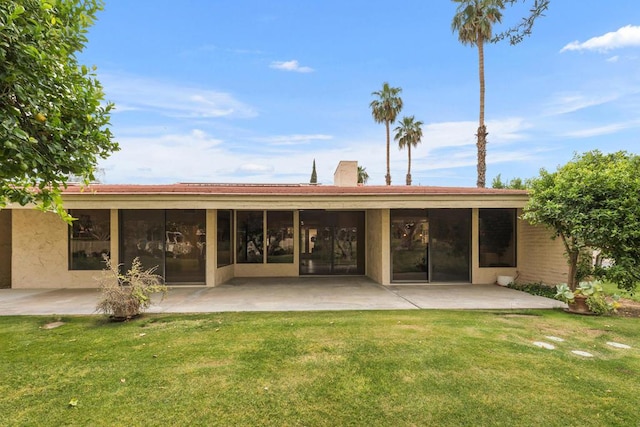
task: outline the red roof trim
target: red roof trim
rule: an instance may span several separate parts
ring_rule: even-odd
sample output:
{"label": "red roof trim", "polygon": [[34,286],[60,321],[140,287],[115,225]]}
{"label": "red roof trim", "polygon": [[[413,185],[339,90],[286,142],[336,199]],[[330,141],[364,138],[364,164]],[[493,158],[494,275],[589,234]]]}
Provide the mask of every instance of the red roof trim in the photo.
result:
{"label": "red roof trim", "polygon": [[465,187],[406,186],[367,186],[345,187],[318,185],[292,184],[194,184],[181,183],[162,185],[155,184],[147,185],[140,185],[120,184],[116,185],[104,184],[95,184],[85,187],[77,185],[70,185],[62,194],[117,194],[121,195],[134,194],[159,195],[163,194],[228,195],[356,195],[512,195],[528,195],[527,190],[521,190]]}

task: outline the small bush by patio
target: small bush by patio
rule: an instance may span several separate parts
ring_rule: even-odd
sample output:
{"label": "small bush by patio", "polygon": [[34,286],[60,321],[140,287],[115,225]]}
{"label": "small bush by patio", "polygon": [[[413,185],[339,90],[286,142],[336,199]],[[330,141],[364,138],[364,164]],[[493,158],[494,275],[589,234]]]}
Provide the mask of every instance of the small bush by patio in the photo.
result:
{"label": "small bush by patio", "polygon": [[137,316],[151,305],[152,294],[159,293],[164,297],[168,289],[162,282],[162,277],[154,273],[157,267],[145,270],[137,257],[133,260],[131,268],[124,273],[120,273],[120,265],[113,264],[109,257],[104,256],[106,267],[97,278],[100,285],[101,296],[96,307],[96,311],[109,315],[113,320],[127,320]]}
{"label": "small bush by patio", "polygon": [[525,283],[520,283],[512,282],[507,285],[509,288],[522,291],[534,295],[541,296],[549,298],[554,298],[556,294],[556,289],[545,284],[541,282]]}

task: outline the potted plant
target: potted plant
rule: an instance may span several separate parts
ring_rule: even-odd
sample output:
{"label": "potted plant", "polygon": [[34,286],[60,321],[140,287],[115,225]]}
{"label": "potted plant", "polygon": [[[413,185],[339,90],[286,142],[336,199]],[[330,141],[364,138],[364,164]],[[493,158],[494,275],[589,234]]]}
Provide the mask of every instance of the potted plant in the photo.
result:
{"label": "potted plant", "polygon": [[144,270],[138,256],[133,260],[131,268],[124,274],[120,273],[120,265],[115,265],[105,254],[104,258],[106,267],[98,278],[100,285],[101,297],[96,307],[96,311],[109,315],[111,319],[121,321],[133,318],[139,315],[152,304],[151,296],[156,293],[161,293],[163,299],[169,289],[162,282],[162,277],[154,273],[157,267]]}
{"label": "potted plant", "polygon": [[568,311],[574,313],[604,315],[613,313],[616,308],[616,296],[613,302],[607,301],[602,287],[600,281],[581,281],[573,292],[566,283],[560,284],[556,286],[557,293],[555,297],[567,303],[569,307]]}

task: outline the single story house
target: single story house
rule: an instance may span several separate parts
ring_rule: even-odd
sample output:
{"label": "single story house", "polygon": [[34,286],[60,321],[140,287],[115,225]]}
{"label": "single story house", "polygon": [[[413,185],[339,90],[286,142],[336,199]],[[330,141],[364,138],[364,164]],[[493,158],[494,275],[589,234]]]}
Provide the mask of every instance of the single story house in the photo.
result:
{"label": "single story house", "polygon": [[78,288],[97,287],[96,272],[104,267],[102,257],[106,254],[127,268],[137,256],[147,268],[156,267],[168,285],[216,286],[236,277],[282,277],[324,275],[364,275],[381,284],[467,283],[476,284],[495,283],[498,276],[512,276],[523,282],[541,281],[551,284],[566,281],[567,267],[560,242],[552,240],[548,230],[530,225],[519,218],[528,197],[526,191],[493,189],[417,186],[363,186],[357,184],[357,161],[341,161],[335,173],[333,185],[291,184],[211,184],[187,183],[168,185],[92,185],[86,188],[71,184],[63,193],[64,206],[76,220],[70,226],[53,213],[45,213],[29,207],[10,206],[0,211],[0,287],[23,288]]}

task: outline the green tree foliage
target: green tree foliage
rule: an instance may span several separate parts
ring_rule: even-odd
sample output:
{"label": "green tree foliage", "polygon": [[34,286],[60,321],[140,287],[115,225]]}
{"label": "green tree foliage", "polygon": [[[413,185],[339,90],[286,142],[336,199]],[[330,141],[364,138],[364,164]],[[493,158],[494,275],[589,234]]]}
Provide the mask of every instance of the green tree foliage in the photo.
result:
{"label": "green tree foliage", "polygon": [[[544,16],[544,12],[548,9],[550,0],[533,0],[533,2],[529,9],[529,14],[521,19],[520,22],[510,27],[506,30],[496,35],[491,39],[491,43],[495,43],[503,40],[508,39],[511,45],[515,45],[521,42],[526,37],[531,35],[532,29],[536,19],[539,17]],[[513,6],[517,3],[527,3],[529,0],[504,0],[504,6]]]}
{"label": "green tree foliage", "polygon": [[359,166],[358,167],[357,172],[358,176],[357,183],[365,185],[368,181],[369,179],[369,175],[367,172],[365,167]]}
{"label": "green tree foliage", "polygon": [[494,36],[493,31],[494,25],[501,23],[504,9],[508,6],[512,6],[521,0],[451,0],[458,5],[451,25],[452,31],[457,33],[459,41],[463,44],[478,47],[479,93],[480,97],[479,108],[479,124],[476,135],[477,157],[477,184],[478,188],[484,188],[486,183],[486,156],[487,132],[485,122],[485,96],[484,47],[485,43],[492,43],[508,38],[512,45],[519,43],[526,36],[530,35],[535,20],[548,8],[549,0],[535,0],[528,16],[522,19],[520,23],[499,34]]}
{"label": "green tree foliage", "polygon": [[524,190],[530,187],[529,180],[524,180],[517,177],[504,182],[502,181],[501,174],[498,174],[492,181],[492,188],[501,189],[513,189]]}
{"label": "green tree foliage", "polygon": [[60,194],[72,174],[86,182],[93,180],[98,158],[105,158],[118,147],[108,129],[111,105],[102,103],[104,95],[100,84],[95,77],[94,70],[78,64],[76,54],[85,47],[87,29],[94,21],[96,13],[104,7],[101,0],[2,0],[0,7],[0,208],[9,203],[34,204],[43,210],[55,211],[63,217],[69,219],[62,207]]}
{"label": "green tree foliage", "polygon": [[613,260],[613,266],[595,270],[594,274],[617,283],[620,288],[633,290],[640,279],[640,157],[623,151],[610,154],[604,154],[596,150],[575,156],[573,160],[552,173],[542,170],[539,177],[531,180],[530,199],[524,210],[523,218],[534,224],[543,224],[549,226],[556,237],[562,238],[569,264],[569,287],[574,290],[580,277],[585,274],[580,267],[586,260],[580,255],[589,249],[601,250],[601,256]]}
{"label": "green tree foliage", "polygon": [[310,181],[311,184],[317,184],[317,180],[316,163],[314,158],[313,162],[312,171]]}
{"label": "green tree foliage", "polygon": [[406,117],[405,115],[401,121],[399,126],[394,129],[396,133],[394,139],[398,144],[399,149],[407,148],[408,152],[408,169],[406,177],[406,185],[410,186],[412,182],[411,173],[411,148],[416,146],[421,143],[421,141],[423,134],[422,129],[423,121],[415,121],[415,116]]}
{"label": "green tree foliage", "polygon": [[399,95],[403,89],[392,87],[386,81],[383,85],[382,90],[373,92],[372,95],[378,97],[369,104],[372,111],[372,115],[376,123],[384,123],[386,128],[386,168],[387,172],[385,177],[386,185],[391,185],[390,164],[390,125],[394,123],[403,106],[403,101]]}

